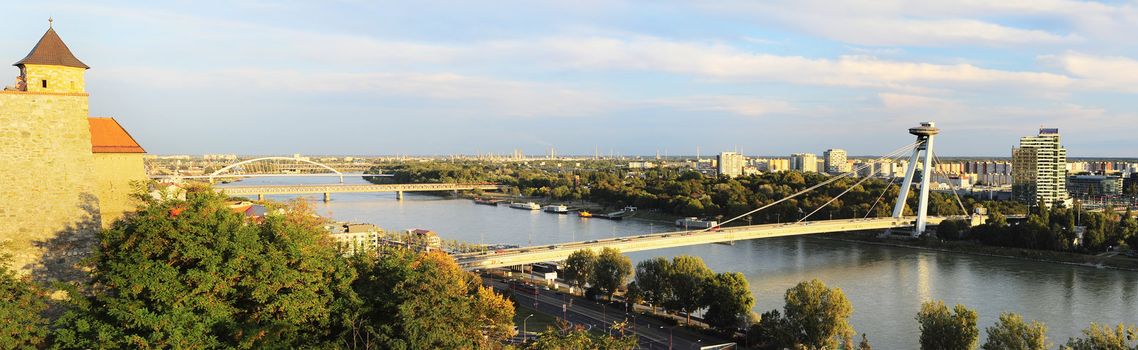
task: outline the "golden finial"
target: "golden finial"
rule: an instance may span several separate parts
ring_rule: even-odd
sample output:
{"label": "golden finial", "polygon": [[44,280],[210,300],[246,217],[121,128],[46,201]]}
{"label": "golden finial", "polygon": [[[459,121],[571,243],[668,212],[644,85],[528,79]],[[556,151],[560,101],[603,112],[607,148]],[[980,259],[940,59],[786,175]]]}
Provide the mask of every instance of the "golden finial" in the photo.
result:
{"label": "golden finial", "polygon": [[50,16],[48,20],[49,24],[49,28],[52,28],[53,22],[53,18],[51,17]]}

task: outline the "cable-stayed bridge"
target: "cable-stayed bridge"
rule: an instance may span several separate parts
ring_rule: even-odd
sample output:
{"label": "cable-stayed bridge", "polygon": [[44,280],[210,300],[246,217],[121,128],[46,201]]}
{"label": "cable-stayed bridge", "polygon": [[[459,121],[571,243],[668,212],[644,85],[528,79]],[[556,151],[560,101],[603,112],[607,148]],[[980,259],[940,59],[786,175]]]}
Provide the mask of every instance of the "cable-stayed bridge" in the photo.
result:
{"label": "cable-stayed bridge", "polygon": [[[963,220],[974,226],[983,222],[983,217],[970,214],[956,194],[956,198],[961,210],[960,216],[927,216],[930,177],[934,169],[933,138],[940,132],[933,122],[927,122],[908,130],[917,140],[883,156],[880,160],[890,160],[909,155],[908,167],[891,217],[806,221],[811,216],[835,201],[855,187],[869,179],[869,175],[862,178],[835,197],[796,222],[780,224],[767,224],[731,227],[722,226],[842,179],[856,176],[860,169],[837,176],[723,222],[718,226],[700,230],[642,234],[609,239],[516,248],[455,255],[457,262],[466,269],[492,268],[564,260],[575,251],[583,249],[599,250],[605,248],[616,248],[623,252],[628,252],[743,240],[852,231],[910,229],[913,236],[921,235],[931,225],[937,225],[946,220],[953,219]],[[914,216],[904,216],[908,196],[915,179],[917,183],[917,206]],[[878,205],[884,195],[884,190],[873,206]]]}
{"label": "cable-stayed bridge", "polygon": [[[742,240],[840,232],[911,228],[915,225],[916,217],[904,217],[900,218],[886,217],[882,218],[828,220],[730,227],[716,230],[696,230],[656,233],[597,240],[562,243],[542,246],[525,247],[456,255],[455,257],[459,265],[467,269],[493,268],[563,260],[576,250],[591,249],[598,251],[603,248],[615,248],[623,252],[630,252]],[[937,225],[943,221],[951,219],[972,220],[970,216],[959,216],[943,217],[927,217],[928,225]]]}

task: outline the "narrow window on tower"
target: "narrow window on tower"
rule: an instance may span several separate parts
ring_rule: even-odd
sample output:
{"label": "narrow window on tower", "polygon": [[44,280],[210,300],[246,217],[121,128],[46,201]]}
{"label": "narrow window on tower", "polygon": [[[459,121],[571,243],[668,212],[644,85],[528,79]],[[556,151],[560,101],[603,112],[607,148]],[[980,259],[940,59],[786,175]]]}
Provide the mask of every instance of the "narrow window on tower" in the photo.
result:
{"label": "narrow window on tower", "polygon": [[42,84],[43,89],[48,87],[48,83],[47,80],[41,80]]}

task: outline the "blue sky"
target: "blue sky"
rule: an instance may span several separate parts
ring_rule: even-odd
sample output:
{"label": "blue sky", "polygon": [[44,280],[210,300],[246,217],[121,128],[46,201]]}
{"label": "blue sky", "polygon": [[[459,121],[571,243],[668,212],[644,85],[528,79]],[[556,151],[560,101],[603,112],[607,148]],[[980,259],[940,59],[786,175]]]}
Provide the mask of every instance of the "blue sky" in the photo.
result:
{"label": "blue sky", "polygon": [[0,55],[14,62],[26,55],[54,16],[56,29],[77,56],[91,67],[87,82],[93,116],[114,116],[153,154],[471,154],[480,152],[541,154],[554,146],[560,154],[592,154],[594,149],[621,154],[694,154],[698,146],[704,155],[737,147],[747,154],[780,155],[845,147],[853,155],[885,153],[911,141],[905,130],[923,120],[936,120],[943,130],[937,144],[940,155],[1007,155],[1020,136],[1034,134],[1038,125],[1060,128],[1071,156],[1138,156],[1138,51],[1131,36],[1138,31],[1138,2],[1022,1],[642,1],[437,1],[385,2],[337,1],[15,2],[1,5],[9,12],[0,41]]}

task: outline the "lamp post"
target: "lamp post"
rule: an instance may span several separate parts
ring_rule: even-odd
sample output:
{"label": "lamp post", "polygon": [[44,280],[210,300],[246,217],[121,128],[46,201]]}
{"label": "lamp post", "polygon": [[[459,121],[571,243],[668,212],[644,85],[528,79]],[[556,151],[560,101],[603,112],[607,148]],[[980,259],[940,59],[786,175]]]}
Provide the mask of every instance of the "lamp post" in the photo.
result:
{"label": "lamp post", "polygon": [[527,330],[526,323],[530,317],[534,316],[533,314],[529,314],[528,316],[523,319],[523,344],[526,343],[527,339]]}

